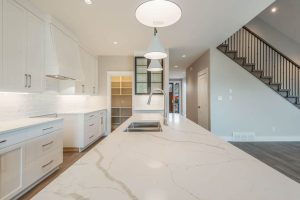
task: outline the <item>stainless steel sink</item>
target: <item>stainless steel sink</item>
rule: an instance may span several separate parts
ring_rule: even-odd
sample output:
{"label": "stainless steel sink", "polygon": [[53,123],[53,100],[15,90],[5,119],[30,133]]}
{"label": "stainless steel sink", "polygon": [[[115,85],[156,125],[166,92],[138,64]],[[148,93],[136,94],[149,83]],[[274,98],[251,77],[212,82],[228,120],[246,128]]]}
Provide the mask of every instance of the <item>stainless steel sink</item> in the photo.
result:
{"label": "stainless steel sink", "polygon": [[125,130],[125,132],[162,132],[162,128],[160,122],[158,121],[144,121],[140,122],[132,122]]}

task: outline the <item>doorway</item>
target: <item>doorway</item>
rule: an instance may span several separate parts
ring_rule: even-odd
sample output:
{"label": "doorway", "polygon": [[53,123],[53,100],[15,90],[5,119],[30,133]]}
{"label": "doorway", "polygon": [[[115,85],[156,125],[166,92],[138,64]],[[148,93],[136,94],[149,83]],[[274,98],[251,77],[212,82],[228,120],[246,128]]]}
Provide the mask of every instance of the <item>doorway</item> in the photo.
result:
{"label": "doorway", "polygon": [[198,109],[198,124],[207,129],[209,129],[209,108],[208,101],[209,103],[208,82],[208,69],[206,68],[198,73],[198,106],[197,111]]}
{"label": "doorway", "polygon": [[182,114],[182,80],[170,80],[169,83],[169,113],[175,113]]}

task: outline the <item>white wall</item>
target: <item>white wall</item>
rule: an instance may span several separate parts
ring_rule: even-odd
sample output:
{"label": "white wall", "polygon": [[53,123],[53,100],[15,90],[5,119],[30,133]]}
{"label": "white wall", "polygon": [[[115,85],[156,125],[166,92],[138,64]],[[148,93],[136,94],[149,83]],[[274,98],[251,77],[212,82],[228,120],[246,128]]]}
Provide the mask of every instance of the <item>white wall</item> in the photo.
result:
{"label": "white wall", "polygon": [[[230,139],[233,132],[255,132],[258,140],[300,140],[300,110],[295,107],[252,75],[216,49],[214,47],[210,52],[210,76],[211,98],[211,127],[213,134]],[[222,101],[217,100],[222,97]],[[230,100],[230,96],[232,96],[232,100]],[[232,95],[230,92],[232,89]]]}
{"label": "white wall", "polygon": [[245,26],[249,27],[248,28],[257,34],[277,49],[283,53],[297,63],[300,64],[300,44],[291,38],[288,37],[273,27],[266,23],[262,20],[257,17]]}

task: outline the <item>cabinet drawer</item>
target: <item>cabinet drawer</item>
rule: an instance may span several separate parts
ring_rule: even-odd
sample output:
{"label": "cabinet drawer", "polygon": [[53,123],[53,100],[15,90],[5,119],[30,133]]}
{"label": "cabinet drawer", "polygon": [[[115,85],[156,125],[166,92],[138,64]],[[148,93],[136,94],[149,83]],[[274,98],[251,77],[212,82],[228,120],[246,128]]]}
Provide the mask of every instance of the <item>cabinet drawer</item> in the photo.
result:
{"label": "cabinet drawer", "polygon": [[51,152],[58,150],[63,150],[62,134],[61,130],[57,130],[49,134],[41,136],[29,142],[26,146],[26,163],[32,162],[32,161],[44,156]]}
{"label": "cabinet drawer", "polygon": [[42,157],[32,162],[27,164],[25,168],[25,172],[24,183],[26,187],[30,185],[38,180],[44,176],[52,170],[60,165],[63,161],[63,154],[62,150],[58,150],[49,153]]}
{"label": "cabinet drawer", "polygon": [[84,119],[85,117],[85,121],[91,120],[97,118],[99,118],[100,114],[100,112],[98,111],[96,112],[85,114]]}

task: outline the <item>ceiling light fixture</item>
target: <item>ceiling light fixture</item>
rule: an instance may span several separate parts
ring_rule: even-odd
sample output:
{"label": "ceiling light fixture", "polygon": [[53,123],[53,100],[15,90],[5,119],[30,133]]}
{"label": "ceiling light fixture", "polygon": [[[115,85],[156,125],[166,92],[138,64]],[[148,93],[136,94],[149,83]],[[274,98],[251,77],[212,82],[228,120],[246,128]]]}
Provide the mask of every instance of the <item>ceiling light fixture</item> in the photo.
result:
{"label": "ceiling light fixture", "polygon": [[175,65],[174,68],[179,68],[179,66],[177,65]]}
{"label": "ceiling light fixture", "polygon": [[180,7],[176,4],[170,1],[166,0],[152,0],[144,3],[139,6],[136,11],[136,17],[139,22],[147,26],[152,27],[164,27],[169,26],[175,23],[181,18],[182,12]]}
{"label": "ceiling light fixture", "polygon": [[159,36],[158,38],[158,33],[156,28],[154,28],[154,36],[152,41],[147,51],[144,56],[145,58],[150,59],[163,59],[167,57],[168,56],[163,46],[160,41]]}
{"label": "ceiling light fixture", "polygon": [[277,7],[273,7],[271,10],[272,14],[273,13],[277,12]]}
{"label": "ceiling light fixture", "polygon": [[91,5],[93,3],[92,0],[84,0],[86,4]]}
{"label": "ceiling light fixture", "polygon": [[118,45],[118,42],[116,41],[112,43],[115,45]]}
{"label": "ceiling light fixture", "polygon": [[182,56],[182,58],[186,58],[187,57],[184,53]]}
{"label": "ceiling light fixture", "polygon": [[155,59],[156,60],[151,60],[150,64],[147,70],[152,72],[156,72],[161,71],[163,70],[162,66],[159,60]]}

